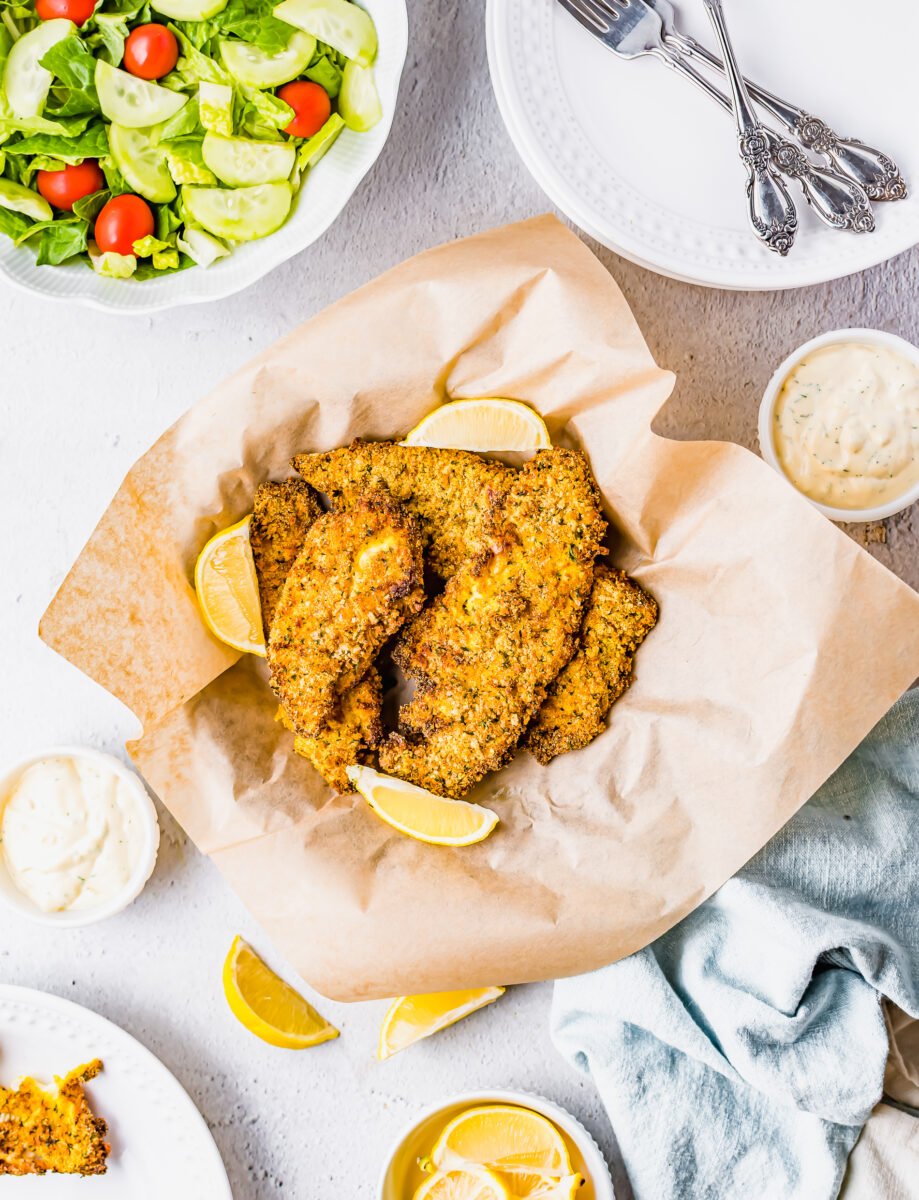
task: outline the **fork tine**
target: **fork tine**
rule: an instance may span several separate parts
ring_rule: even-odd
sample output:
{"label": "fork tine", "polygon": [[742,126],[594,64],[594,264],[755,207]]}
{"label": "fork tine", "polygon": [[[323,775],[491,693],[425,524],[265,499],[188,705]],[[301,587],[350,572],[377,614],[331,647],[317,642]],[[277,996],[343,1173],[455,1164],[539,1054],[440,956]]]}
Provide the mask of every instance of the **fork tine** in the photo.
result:
{"label": "fork tine", "polygon": [[587,23],[601,33],[608,33],[611,27],[611,21],[618,20],[618,15],[614,15],[603,8],[598,0],[560,0],[561,4],[578,20],[582,23]]}

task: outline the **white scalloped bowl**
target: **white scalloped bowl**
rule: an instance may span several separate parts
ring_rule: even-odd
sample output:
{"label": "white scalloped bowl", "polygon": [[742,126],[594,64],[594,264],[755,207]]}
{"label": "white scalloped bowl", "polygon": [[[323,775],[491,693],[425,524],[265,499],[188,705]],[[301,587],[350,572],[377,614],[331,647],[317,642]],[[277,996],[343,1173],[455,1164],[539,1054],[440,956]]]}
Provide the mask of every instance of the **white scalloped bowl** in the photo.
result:
{"label": "white scalloped bowl", "polygon": [[578,1200],[616,1200],[609,1168],[598,1146],[590,1134],[572,1115],[555,1103],[535,1094],[504,1090],[488,1090],[454,1096],[420,1113],[398,1139],[383,1169],[378,1190],[379,1200],[409,1200],[425,1177],[418,1172],[417,1159],[428,1154],[447,1123],[466,1109],[491,1104],[507,1104],[529,1109],[547,1118],[561,1131],[567,1144],[574,1169],[585,1177],[585,1183],[577,1192]]}
{"label": "white scalloped bowl", "polygon": [[380,154],[390,133],[408,41],[407,0],[360,0],[375,20],[379,38],[379,54],[374,68],[384,115],[382,121],[367,134],[344,130],[315,170],[307,173],[289,220],[275,233],[266,238],[239,246],[231,255],[206,269],[195,267],[168,276],[142,281],[105,279],[80,262],[55,266],[36,266],[34,252],[26,246],[17,248],[5,237],[0,237],[0,278],[33,293],[110,312],[145,314],[187,304],[223,299],[247,287],[284,262],[313,244],[333,223]]}

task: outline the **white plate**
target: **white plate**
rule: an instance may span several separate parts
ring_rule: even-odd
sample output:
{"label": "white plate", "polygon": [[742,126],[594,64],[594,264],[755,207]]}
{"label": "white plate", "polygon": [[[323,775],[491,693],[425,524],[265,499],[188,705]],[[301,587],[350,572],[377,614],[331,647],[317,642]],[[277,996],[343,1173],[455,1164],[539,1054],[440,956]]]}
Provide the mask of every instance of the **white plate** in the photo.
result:
{"label": "white plate", "polygon": [[[919,105],[919,75],[913,61],[919,10],[913,0],[889,0],[866,6],[863,0],[769,0],[769,4],[734,1],[725,7],[744,73],[827,120],[841,136],[854,136],[883,149],[896,159],[913,190],[909,200],[875,206],[879,228],[870,236],[827,230],[806,208],[799,188],[792,186],[801,220],[797,243],[786,260],[759,246],[745,223],[744,177],[730,120],[710,100],[652,59],[622,61],[594,39],[554,0],[489,0],[487,18],[489,60],[496,96],[509,133],[528,168],[554,203],[588,234],[638,264],[682,280],[721,288],[774,289],[812,285],[868,268],[919,242],[919,141],[914,128]],[[678,0],[682,27],[710,46],[714,39],[700,0]],[[867,36],[866,23],[878,20],[878,33]]]}
{"label": "white plate", "polygon": [[105,1068],[86,1088],[94,1112],[108,1122],[111,1148],[106,1175],[89,1179],[71,1176],[24,1177],[16,1181],[19,1195],[84,1200],[89,1196],[114,1200],[148,1200],[156,1195],[178,1200],[233,1200],[226,1173],[208,1128],[187,1094],[164,1065],[127,1033],[91,1011],[64,999],[32,989],[0,985],[0,1078],[7,1087],[26,1074],[47,1082],[98,1056]]}
{"label": "white plate", "polygon": [[383,149],[392,124],[402,70],[407,52],[408,24],[405,0],[360,0],[376,21],[380,48],[374,71],[384,114],[382,121],[367,134],[344,130],[326,156],[305,178],[290,218],[277,232],[262,240],[240,245],[230,256],[205,269],[196,267],[174,274],[141,282],[104,279],[80,262],[55,266],[36,267],[34,252],[26,246],[17,249],[6,236],[0,236],[0,276],[35,293],[114,312],[148,313],[186,304],[220,299],[240,291],[313,243],[330,227]]}

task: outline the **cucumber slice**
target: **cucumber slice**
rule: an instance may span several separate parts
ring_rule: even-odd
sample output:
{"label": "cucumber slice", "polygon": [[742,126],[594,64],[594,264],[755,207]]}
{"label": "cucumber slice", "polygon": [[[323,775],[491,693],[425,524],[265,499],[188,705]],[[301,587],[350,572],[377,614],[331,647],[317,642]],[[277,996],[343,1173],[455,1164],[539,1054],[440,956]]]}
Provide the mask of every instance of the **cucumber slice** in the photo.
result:
{"label": "cucumber slice", "polygon": [[203,139],[202,152],[205,165],[224,183],[235,188],[288,180],[296,159],[296,149],[291,142],[258,141],[245,138],[225,137],[208,131]]}
{"label": "cucumber slice", "polygon": [[40,61],[51,48],[65,38],[77,32],[74,22],[60,18],[42,22],[14,43],[9,52],[3,74],[3,87],[10,110],[16,118],[26,118],[39,116],[43,110],[54,74],[40,65]]}
{"label": "cucumber slice", "polygon": [[272,10],[274,16],[308,33],[362,66],[370,66],[375,59],[378,47],[377,32],[372,19],[366,11],[348,0],[284,0]]}
{"label": "cucumber slice", "polygon": [[171,118],[187,103],[188,97],[128,73],[99,59],[95,68],[95,83],[102,112],[112,122],[127,128],[144,128],[161,123]]}
{"label": "cucumber slice", "polygon": [[154,0],[151,6],[156,12],[180,21],[199,21],[208,20],[225,9],[229,0]]}
{"label": "cucumber slice", "polygon": [[130,187],[145,199],[157,203],[168,203],[176,197],[176,188],[168,169],[165,150],[159,145],[155,130],[134,129],[112,124],[108,132],[110,150],[116,166]]}
{"label": "cucumber slice", "polygon": [[261,89],[273,88],[295,79],[305,71],[312,59],[316,48],[316,38],[301,31],[295,31],[284,49],[271,54],[254,44],[243,41],[225,40],[220,42],[220,54],[226,68],[235,79],[246,86]]}
{"label": "cucumber slice", "polygon": [[20,184],[4,178],[0,178],[0,207],[21,213],[37,221],[51,220],[53,216],[53,211],[50,204],[38,193]]}
{"label": "cucumber slice", "polygon": [[345,122],[339,113],[333,112],[325,123],[315,135],[304,142],[300,147],[298,153],[298,164],[301,170],[309,166],[315,165],[328,151],[345,126]]}
{"label": "cucumber slice", "polygon": [[349,128],[358,132],[366,132],[375,126],[382,118],[382,109],[375,83],[372,68],[361,66],[350,60],[344,67],[341,90],[338,99],[339,110],[346,124]]}
{"label": "cucumber slice", "polygon": [[205,129],[221,134],[233,135],[233,115],[234,95],[233,88],[228,85],[205,81],[200,81],[198,97],[200,120]]}
{"label": "cucumber slice", "polygon": [[249,241],[269,235],[278,229],[287,218],[292,203],[292,190],[287,182],[266,184],[236,189],[185,187],[182,191],[182,202],[191,219],[215,236],[234,241]]}

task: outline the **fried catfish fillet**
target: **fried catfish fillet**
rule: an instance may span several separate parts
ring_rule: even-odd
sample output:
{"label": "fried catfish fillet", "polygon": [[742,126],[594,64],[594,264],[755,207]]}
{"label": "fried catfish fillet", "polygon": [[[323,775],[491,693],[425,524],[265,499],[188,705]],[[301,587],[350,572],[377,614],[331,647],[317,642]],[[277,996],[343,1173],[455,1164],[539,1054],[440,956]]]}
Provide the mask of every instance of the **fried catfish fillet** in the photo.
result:
{"label": "fried catfish fillet", "polygon": [[250,540],[258,582],[264,631],[267,639],[275,608],[288,574],[301,549],[307,531],[323,513],[313,491],[303,480],[290,480],[263,483],[256,489],[253,514],[250,523]]}
{"label": "fried catfish fillet", "polygon": [[604,730],[609,709],[631,684],[633,658],[638,647],[657,622],[658,610],[656,602],[622,570],[601,566],[596,568],[594,584],[577,652],[555,681],[522,744],[541,764],[546,765],[559,755],[585,747]]}
{"label": "fried catfish fillet", "polygon": [[303,737],[316,737],[333,714],[339,698],[365,676],[382,646],[424,603],[420,536],[415,519],[383,492],[366,492],[345,510],[326,513],[308,529],[302,548],[286,580],[271,625],[266,651],[271,685],[285,709],[294,732]]}
{"label": "fried catfish fillet", "polygon": [[394,657],[406,673],[419,682],[414,697],[400,712],[400,732],[390,736],[380,751],[382,769],[449,798],[462,796],[487,773],[505,765],[546,696],[548,687],[572,657],[593,582],[594,564],[606,526],[600,511],[600,497],[583,454],[554,449],[539,452],[515,477],[514,483],[489,518],[489,545],[450,579],[444,591],[407,629]]}
{"label": "fried catfish fillet", "polygon": [[348,494],[367,487],[383,487],[418,518],[427,551],[427,563],[443,580],[448,578],[479,548],[482,525],[497,500],[504,496],[518,473],[511,468],[466,451],[404,446],[389,442],[377,443],[355,441],[351,446],[319,454],[299,454],[291,461],[294,467],[311,486],[337,500],[347,502]]}
{"label": "fried catfish fillet", "polygon": [[[294,749],[297,754],[307,759],[333,789],[342,794],[355,790],[346,773],[347,767],[365,762],[368,754],[380,744],[383,731],[381,716],[382,700],[382,682],[378,670],[371,668],[367,676],[345,694],[317,736],[313,737],[294,736]],[[278,718],[288,729],[292,728],[283,707],[279,711]]]}
{"label": "fried catfish fillet", "polygon": [[92,1113],[83,1089],[83,1084],[94,1078],[102,1069],[101,1061],[95,1060],[70,1072],[65,1078],[56,1080],[56,1091],[45,1092],[32,1078],[23,1079],[16,1091],[0,1087],[0,1175],[24,1176],[51,1173],[88,1176],[105,1174],[109,1148],[105,1141],[107,1126],[105,1121]]}

